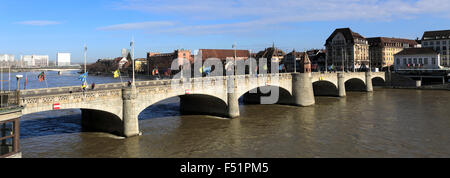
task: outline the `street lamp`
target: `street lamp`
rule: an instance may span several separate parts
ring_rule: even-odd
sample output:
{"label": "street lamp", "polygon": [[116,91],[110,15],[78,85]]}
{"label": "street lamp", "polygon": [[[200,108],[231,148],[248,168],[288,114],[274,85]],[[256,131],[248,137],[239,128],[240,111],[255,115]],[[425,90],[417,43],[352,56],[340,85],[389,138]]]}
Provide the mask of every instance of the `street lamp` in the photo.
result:
{"label": "street lamp", "polygon": [[236,70],[237,63],[236,60],[237,56],[236,47],[236,43],[234,43],[232,47],[233,47],[234,51],[234,75],[236,75],[237,71],[236,72],[237,68]]}
{"label": "street lamp", "polygon": [[23,78],[23,75],[16,75],[17,83],[17,90],[16,88],[17,95],[16,93],[17,104],[20,105],[20,88],[19,83],[20,85],[20,79]]}
{"label": "street lamp", "polygon": [[131,51],[132,49],[131,61],[132,59],[132,67],[133,79],[132,86],[135,86],[135,68],[134,53],[134,39],[133,36],[130,44],[131,48],[132,47]]}

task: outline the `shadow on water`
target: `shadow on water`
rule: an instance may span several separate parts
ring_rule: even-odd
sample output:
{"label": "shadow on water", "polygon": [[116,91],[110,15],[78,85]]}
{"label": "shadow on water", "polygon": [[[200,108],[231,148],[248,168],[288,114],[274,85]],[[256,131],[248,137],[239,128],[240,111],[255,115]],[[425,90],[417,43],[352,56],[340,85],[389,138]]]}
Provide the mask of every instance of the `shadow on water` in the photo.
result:
{"label": "shadow on water", "polygon": [[20,123],[20,138],[30,138],[44,136],[64,134],[77,133],[84,132],[81,126],[81,111],[73,110],[61,111],[63,112],[53,113],[46,112],[35,114],[23,116]]}
{"label": "shadow on water", "polygon": [[180,109],[180,102],[168,102],[164,101],[159,103],[158,103],[151,106],[142,111],[139,116],[138,115],[139,120],[147,120],[160,118],[167,117],[177,116],[181,116]]}

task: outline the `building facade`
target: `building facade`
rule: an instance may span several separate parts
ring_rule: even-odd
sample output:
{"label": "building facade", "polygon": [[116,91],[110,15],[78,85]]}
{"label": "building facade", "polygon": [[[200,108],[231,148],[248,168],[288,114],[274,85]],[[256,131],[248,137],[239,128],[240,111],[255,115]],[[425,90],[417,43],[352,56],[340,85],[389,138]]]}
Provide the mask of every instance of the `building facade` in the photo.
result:
{"label": "building facade", "polygon": [[71,62],[71,53],[57,53],[57,64],[55,65],[60,66],[70,66]]}
{"label": "building facade", "polygon": [[373,68],[380,68],[380,69],[392,66],[394,65],[394,55],[401,51],[405,48],[413,48],[418,47],[418,43],[414,40],[396,38],[376,37],[371,38],[367,38],[369,45],[369,52],[370,66]]}
{"label": "building facade", "polygon": [[450,67],[450,30],[443,30],[441,31],[428,31],[424,32],[424,34],[422,38],[422,47],[427,48],[432,48],[441,55],[441,65],[446,67]]}
{"label": "building facade", "polygon": [[331,65],[335,66],[335,69],[343,70],[346,69],[346,70],[359,69],[364,67],[368,67],[369,61],[369,46],[368,42],[364,37],[348,28],[341,28],[335,30],[326,41],[325,47],[326,47],[328,64],[326,65]]}
{"label": "building facade", "polygon": [[24,55],[23,58],[23,62],[24,66],[31,67],[47,67],[49,64],[49,56],[47,55]]}
{"label": "building facade", "polygon": [[175,50],[174,52],[170,53],[158,53],[148,52],[147,55],[147,74],[152,74],[152,71],[157,70],[159,74],[160,73],[164,73],[166,71],[170,71],[171,65],[172,67],[172,62],[176,59],[185,59],[189,61],[191,63],[193,63],[193,58],[191,55],[191,51],[189,50],[181,49],[179,50]]}
{"label": "building facade", "polygon": [[14,62],[14,60],[15,56],[11,54],[0,54],[0,61],[3,62]]}
{"label": "building facade", "polygon": [[395,59],[395,70],[421,70],[440,69],[442,68],[440,64],[440,54],[432,49],[433,48],[405,48],[400,52],[394,55]]}

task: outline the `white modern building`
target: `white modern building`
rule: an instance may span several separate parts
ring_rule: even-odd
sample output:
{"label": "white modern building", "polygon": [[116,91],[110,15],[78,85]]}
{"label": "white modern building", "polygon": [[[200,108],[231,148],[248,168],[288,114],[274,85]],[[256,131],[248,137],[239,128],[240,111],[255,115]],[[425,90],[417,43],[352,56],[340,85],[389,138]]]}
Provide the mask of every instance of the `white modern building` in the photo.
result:
{"label": "white modern building", "polygon": [[49,65],[49,56],[47,55],[24,55],[23,58],[23,62],[24,66],[31,67],[45,67]]}
{"label": "white modern building", "polygon": [[57,53],[57,66],[70,66],[71,58],[71,53]]}
{"label": "white modern building", "polygon": [[422,47],[425,48],[433,48],[436,52],[440,53],[442,59],[441,60],[441,65],[446,67],[450,67],[450,30],[443,30],[439,31],[425,31],[422,40]]}
{"label": "white modern building", "polygon": [[10,54],[0,54],[0,61],[5,62],[14,62],[14,60],[15,56]]}
{"label": "white modern building", "polygon": [[400,52],[394,55],[395,61],[395,70],[421,70],[440,69],[442,68],[440,64],[440,54],[432,49],[433,48],[405,48]]}

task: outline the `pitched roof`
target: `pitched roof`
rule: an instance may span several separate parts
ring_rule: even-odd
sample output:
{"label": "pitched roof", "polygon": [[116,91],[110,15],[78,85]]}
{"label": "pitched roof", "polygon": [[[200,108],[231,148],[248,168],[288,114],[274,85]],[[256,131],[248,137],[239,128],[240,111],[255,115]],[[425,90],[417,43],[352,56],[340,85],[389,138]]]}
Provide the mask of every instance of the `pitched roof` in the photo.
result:
{"label": "pitched roof", "polygon": [[[200,49],[200,50],[202,54],[202,60],[205,60],[209,58],[217,58],[221,60],[226,60],[227,57],[234,57],[235,55],[235,50],[229,49]],[[236,50],[236,57],[250,57],[250,52],[247,50]]]}
{"label": "pitched roof", "polygon": [[258,59],[261,58],[265,58],[270,59],[274,56],[283,56],[285,55],[285,51],[284,53],[283,51],[279,49],[274,47],[269,47],[271,48],[267,48],[263,51],[258,52],[256,55],[256,56]]}
{"label": "pitched roof", "polygon": [[422,38],[422,40],[439,39],[450,39],[450,30],[441,30],[439,31],[428,31],[424,32],[424,34]]}
{"label": "pitched roof", "polygon": [[326,44],[330,43],[332,39],[333,39],[336,34],[341,33],[343,34],[346,40],[352,43],[354,43],[354,39],[366,39],[363,36],[358,33],[354,32],[349,28],[339,28],[334,31],[326,41]]}
{"label": "pitched roof", "polygon": [[409,44],[409,47],[413,47],[417,45],[418,44],[417,41],[408,39],[397,38],[379,37],[374,37],[370,38],[366,38],[368,41],[370,46],[379,46],[383,47],[386,46],[386,43],[396,43]]}
{"label": "pitched roof", "polygon": [[440,53],[438,53],[431,48],[406,48],[404,49],[400,52],[395,55],[415,55],[432,54],[436,55]]}

